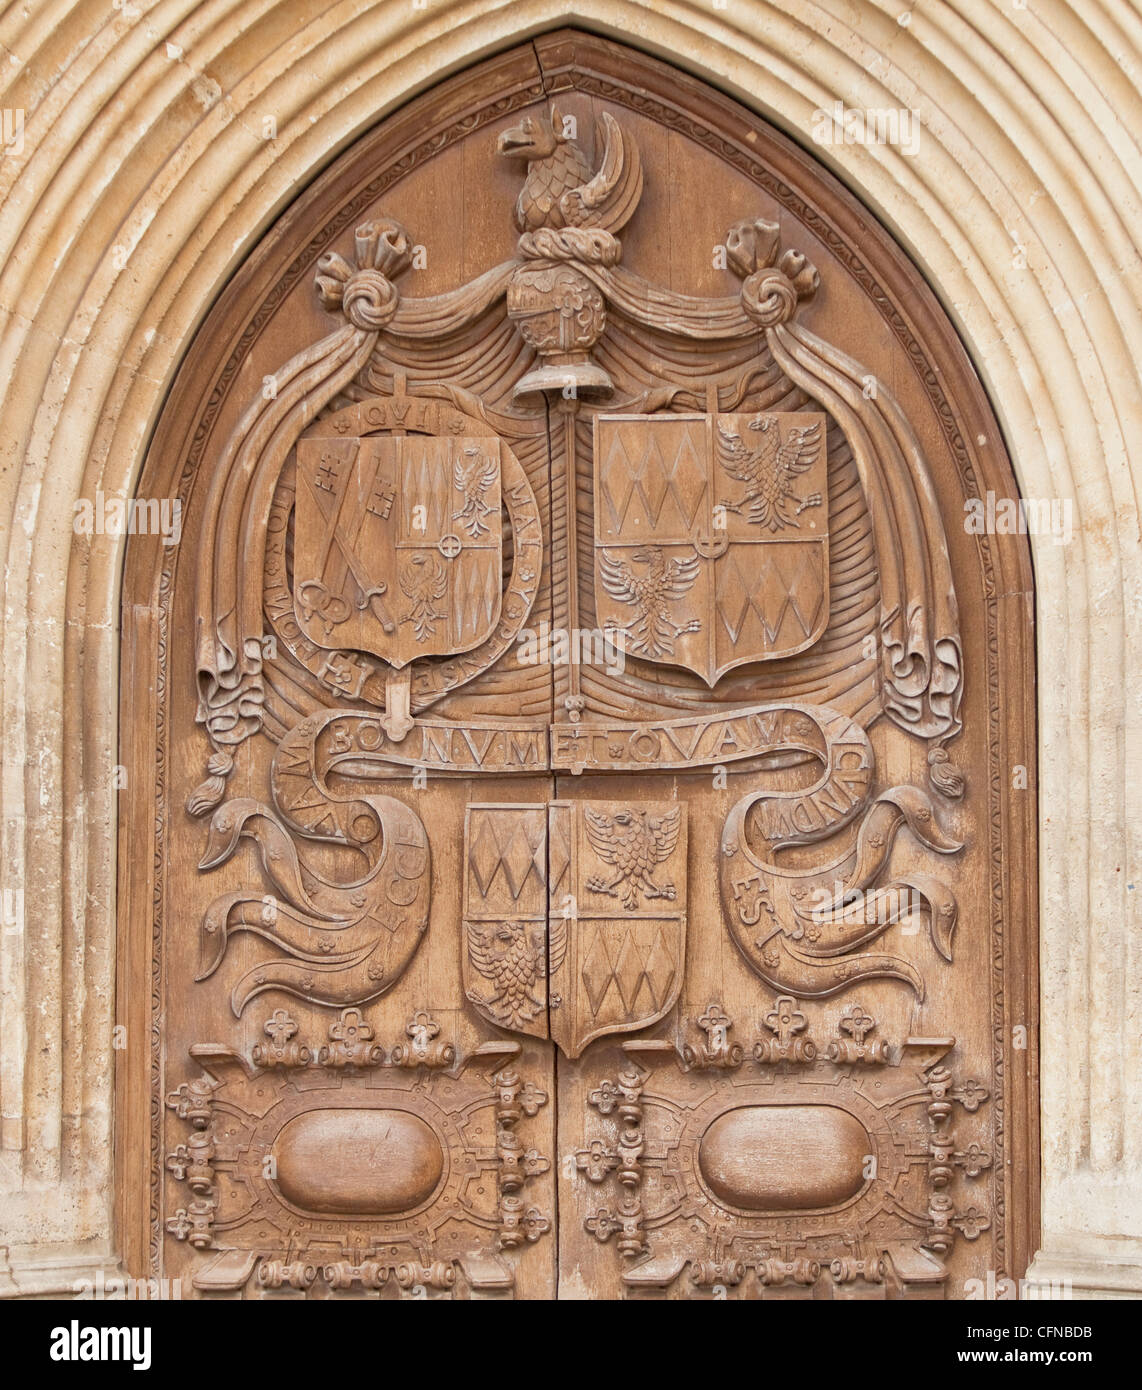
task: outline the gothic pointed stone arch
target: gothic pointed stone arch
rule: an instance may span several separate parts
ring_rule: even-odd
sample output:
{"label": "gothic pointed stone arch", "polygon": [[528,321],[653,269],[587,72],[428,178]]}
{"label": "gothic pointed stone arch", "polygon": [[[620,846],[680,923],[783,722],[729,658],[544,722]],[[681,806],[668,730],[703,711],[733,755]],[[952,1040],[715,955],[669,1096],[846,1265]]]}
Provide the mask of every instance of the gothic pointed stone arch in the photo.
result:
{"label": "gothic pointed stone arch", "polygon": [[[3,284],[10,363],[5,410],[20,467],[8,474],[8,608],[5,624],[5,752],[5,825],[7,979],[0,1090],[8,1164],[4,1200],[17,1289],[49,1288],[72,1247],[116,1252],[106,1160],[116,1022],[112,999],[116,733],[116,613],[123,538],[75,534],[74,500],[134,487],[151,427],[191,332],[271,218],[344,145],[423,85],[518,36],[574,19],[599,30],[622,20],[647,46],[670,54],[811,144],[813,112],[837,99],[859,106],[915,104],[923,136],[915,156],[867,144],[817,149],[906,246],[946,305],[992,397],[1023,494],[1074,501],[1075,543],[1033,539],[1039,601],[1043,968],[1050,1032],[1044,1039],[1044,1269],[1064,1269],[1098,1289],[1134,1278],[1119,1222],[1139,1164],[1139,1122],[1128,1088],[1127,1016],[1137,983],[1127,970],[1133,781],[1119,751],[1120,731],[1134,725],[1136,616],[1129,602],[1136,516],[1128,435],[1139,333],[1138,298],[1130,293],[1139,182],[1135,150],[1118,135],[1110,102],[1135,100],[1114,54],[1138,46],[1131,19],[1109,10],[1081,19],[1068,10],[1050,32],[1033,14],[977,3],[903,23],[878,14],[856,33],[839,16],[791,19],[779,6],[711,17],[706,6],[592,6],[535,3],[502,12],[458,4],[424,24],[363,11],[348,46],[336,11],[272,46],[231,6],[219,25],[192,14],[161,34],[123,12],[71,7],[53,34],[42,15],[11,18],[8,104],[26,111],[23,148],[1,168],[7,195]],[[335,99],[308,75],[322,50],[344,74]],[[67,33],[89,35],[57,73],[54,47]],[[123,106],[146,119],[118,126]],[[45,1189],[62,1195],[43,1215]]]}

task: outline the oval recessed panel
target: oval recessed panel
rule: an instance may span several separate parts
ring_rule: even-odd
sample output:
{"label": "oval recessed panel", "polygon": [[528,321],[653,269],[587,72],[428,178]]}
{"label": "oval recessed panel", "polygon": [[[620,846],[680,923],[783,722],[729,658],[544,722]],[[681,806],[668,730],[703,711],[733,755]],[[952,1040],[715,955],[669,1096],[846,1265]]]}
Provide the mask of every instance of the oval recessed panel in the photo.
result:
{"label": "oval recessed panel", "polygon": [[859,1121],[849,1113],[831,1105],[745,1106],[722,1114],[708,1127],[699,1145],[699,1168],[712,1193],[733,1206],[758,1211],[810,1210],[835,1206],[857,1195],[864,1185],[865,1157],[872,1152],[870,1136]]}
{"label": "oval recessed panel", "polygon": [[443,1173],[444,1153],[435,1131],[419,1117],[401,1110],[322,1109],[298,1115],[284,1125],[273,1146],[278,1188],[287,1200],[306,1211],[331,1214],[382,1215],[408,1211],[430,1197]]}

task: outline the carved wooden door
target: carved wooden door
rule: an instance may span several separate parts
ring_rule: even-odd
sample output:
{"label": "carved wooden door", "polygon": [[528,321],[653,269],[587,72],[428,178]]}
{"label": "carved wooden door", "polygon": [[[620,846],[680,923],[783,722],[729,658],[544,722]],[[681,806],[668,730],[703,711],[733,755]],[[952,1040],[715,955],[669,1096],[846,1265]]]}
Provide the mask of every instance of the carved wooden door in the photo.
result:
{"label": "carved wooden door", "polygon": [[953,1297],[1026,1264],[1035,1191],[1032,727],[1029,570],[1021,539],[966,533],[964,497],[1013,490],[998,430],[954,336],[903,255],[812,161],[738,106],[661,64],[599,40],[563,32],[456,77],[381,126],[319,180],[250,259],[197,338],[157,429],[140,492],[181,499],[178,543],[131,542],[124,613],[123,1015],[121,1217],[133,1262],[203,1297],[608,1297],[850,1299]]}

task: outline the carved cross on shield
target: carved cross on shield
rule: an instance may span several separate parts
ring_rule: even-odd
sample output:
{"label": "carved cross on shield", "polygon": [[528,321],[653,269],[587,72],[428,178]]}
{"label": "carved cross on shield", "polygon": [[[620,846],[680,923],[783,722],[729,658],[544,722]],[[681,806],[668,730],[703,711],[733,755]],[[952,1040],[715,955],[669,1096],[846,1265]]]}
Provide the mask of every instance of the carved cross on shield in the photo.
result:
{"label": "carved cross on shield", "polygon": [[500,616],[502,553],[499,440],[493,437],[408,436],[339,439],[313,438],[298,441],[294,576],[294,604],[299,625],[313,644],[326,649],[349,648],[369,652],[399,668],[420,657],[458,654],[479,645],[491,635]]}
{"label": "carved cross on shield", "polygon": [[643,1028],[663,1017],[677,1002],[685,960],[687,865],[686,808],[678,802],[589,802],[519,805],[469,805],[466,816],[463,975],[466,995],[485,1017],[505,1029],[552,1040],[571,1058],[577,1057],[593,1039]]}
{"label": "carved cross on shield", "polygon": [[824,631],[829,617],[827,471],[824,414],[815,412],[660,415],[598,415],[595,420],[595,594],[599,626],[613,630],[629,655],[692,670],[712,687],[725,672],[746,663],[789,656],[810,647]]}

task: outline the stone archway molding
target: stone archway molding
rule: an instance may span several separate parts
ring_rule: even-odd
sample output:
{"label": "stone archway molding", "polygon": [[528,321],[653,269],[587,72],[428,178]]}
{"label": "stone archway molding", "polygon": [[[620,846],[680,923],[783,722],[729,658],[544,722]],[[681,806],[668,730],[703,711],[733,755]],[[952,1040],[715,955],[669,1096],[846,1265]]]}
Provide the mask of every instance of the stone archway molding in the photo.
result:
{"label": "stone archway molding", "polygon": [[[1142,21],[1126,2],[873,0],[856,14],[846,0],[585,0],[438,0],[335,4],[299,29],[287,0],[42,1],[0,17],[5,151],[0,159],[0,386],[3,402],[0,532],[4,549],[0,988],[0,1294],[61,1293],[117,1264],[111,1172],[115,1055],[114,956],[116,837],[119,586],[126,536],[76,533],[76,499],[131,494],[164,395],[197,324],[274,218],[344,146],[438,77],[543,30],[573,24],[645,47],[737,97],[818,155],[898,237],[938,292],[990,393],[1025,497],[1071,503],[1072,539],[1033,535],[1039,633],[1043,1246],[1032,1273],[1071,1280],[1075,1293],[1142,1293],[1142,1097],[1130,1083],[1139,1066],[1140,929],[1135,883],[1142,783],[1129,736],[1139,728],[1139,531],[1142,173],[1141,121]],[[910,145],[813,142],[837,101],[850,109],[910,110],[915,122]]]}

